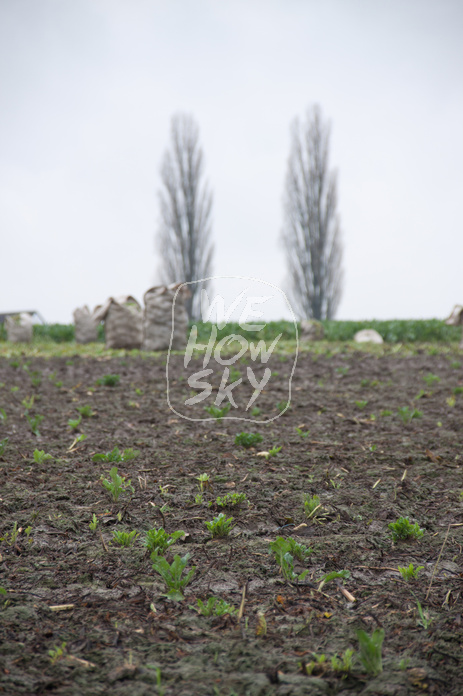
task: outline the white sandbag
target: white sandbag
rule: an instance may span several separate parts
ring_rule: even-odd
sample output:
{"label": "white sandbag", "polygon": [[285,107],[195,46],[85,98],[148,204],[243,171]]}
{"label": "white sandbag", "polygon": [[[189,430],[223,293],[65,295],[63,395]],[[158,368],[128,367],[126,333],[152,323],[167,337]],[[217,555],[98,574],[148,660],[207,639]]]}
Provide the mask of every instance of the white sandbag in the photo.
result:
{"label": "white sandbag", "polygon": [[300,324],[300,340],[304,342],[305,341],[314,341],[323,340],[324,336],[324,329],[323,325],[320,321],[316,320],[302,320]]}
{"label": "white sandbag", "polygon": [[446,324],[455,326],[460,325],[462,326],[462,337],[459,348],[463,349],[463,306],[459,305],[455,305],[455,306],[450,315],[445,321]]}
{"label": "white sandbag", "polygon": [[383,344],[383,339],[379,333],[375,330],[371,329],[365,329],[356,333],[354,337],[354,341],[358,343],[362,343],[369,342],[376,344]]}
{"label": "white sandbag", "polygon": [[28,343],[32,341],[33,335],[33,329],[32,316],[27,313],[19,313],[21,314],[6,317],[5,323],[8,341],[14,343]]}
{"label": "white sandbag", "polygon": [[104,305],[95,308],[94,315],[97,321],[104,321],[105,331],[105,344],[107,348],[126,349],[137,349],[141,348],[143,337],[143,319],[142,308],[136,299],[131,296],[123,296],[116,298],[109,298]]}
{"label": "white sandbag", "polygon": [[75,341],[80,344],[84,344],[97,341],[99,320],[95,316],[95,312],[91,313],[87,305],[74,310],[73,315],[75,327]]}
{"label": "white sandbag", "polygon": [[[150,288],[144,295],[144,304],[145,302],[143,325],[144,334],[143,341],[143,349],[153,351],[168,350],[172,339],[171,350],[185,350],[187,341],[188,318],[184,302],[189,295],[188,286],[180,284],[167,286],[163,285]],[[172,332],[172,312],[174,316],[174,324]]]}

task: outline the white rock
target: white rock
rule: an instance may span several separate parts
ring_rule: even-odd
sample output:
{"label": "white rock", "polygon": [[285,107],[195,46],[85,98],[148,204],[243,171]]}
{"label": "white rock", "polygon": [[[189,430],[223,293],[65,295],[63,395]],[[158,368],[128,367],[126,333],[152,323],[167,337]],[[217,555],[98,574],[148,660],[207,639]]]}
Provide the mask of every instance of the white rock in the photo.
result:
{"label": "white rock", "polygon": [[383,339],[379,333],[375,330],[371,329],[365,329],[356,333],[354,337],[354,341],[358,343],[364,343],[369,342],[377,344],[383,344]]}

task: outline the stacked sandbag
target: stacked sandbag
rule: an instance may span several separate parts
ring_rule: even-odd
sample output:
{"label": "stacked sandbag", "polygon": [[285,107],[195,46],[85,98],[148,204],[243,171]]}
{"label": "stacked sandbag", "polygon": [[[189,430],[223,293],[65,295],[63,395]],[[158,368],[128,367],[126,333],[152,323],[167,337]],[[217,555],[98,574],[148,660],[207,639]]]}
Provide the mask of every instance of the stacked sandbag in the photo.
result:
{"label": "stacked sandbag", "polygon": [[95,312],[91,313],[87,305],[74,310],[73,315],[75,327],[75,342],[81,344],[86,344],[92,342],[96,342],[98,337],[98,328],[100,321],[95,317]]}
{"label": "stacked sandbag", "polygon": [[107,348],[126,349],[140,349],[142,344],[143,336],[143,319],[142,308],[136,299],[131,296],[122,296],[117,298],[109,298],[104,305],[96,308],[94,312],[94,317],[99,321],[104,321],[105,331],[105,343]]}
{"label": "stacked sandbag", "polygon": [[455,326],[462,325],[462,337],[459,348],[463,349],[463,306],[459,305],[455,305],[455,306],[450,315],[445,321],[446,324]]}
{"label": "stacked sandbag", "polygon": [[[168,350],[169,346],[173,350],[185,350],[187,341],[188,318],[184,302],[189,295],[188,286],[181,284],[167,286],[163,285],[150,288],[144,295],[144,304],[145,302],[143,325],[144,329],[143,349],[153,351]],[[172,313],[174,318],[174,323],[172,328]]]}
{"label": "stacked sandbag", "polygon": [[6,316],[5,323],[8,341],[14,343],[28,343],[32,341],[33,333],[33,329],[32,316],[27,313],[22,313],[12,316]]}
{"label": "stacked sandbag", "polygon": [[320,321],[312,319],[313,320],[302,320],[300,324],[300,339],[302,342],[309,341],[316,341],[323,340],[324,336],[324,329],[323,325]]}

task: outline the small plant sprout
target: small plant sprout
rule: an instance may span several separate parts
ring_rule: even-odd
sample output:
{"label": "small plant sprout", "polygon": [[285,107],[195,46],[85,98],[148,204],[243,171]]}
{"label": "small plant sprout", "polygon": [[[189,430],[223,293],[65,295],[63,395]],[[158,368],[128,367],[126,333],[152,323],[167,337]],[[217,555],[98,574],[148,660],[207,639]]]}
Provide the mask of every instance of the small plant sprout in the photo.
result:
{"label": "small plant sprout", "polygon": [[135,492],[130,480],[126,481],[125,477],[121,477],[118,473],[118,467],[112,467],[109,474],[111,481],[102,477],[100,479],[102,484],[106,490],[111,493],[114,502],[117,502],[121,493],[127,490],[131,490],[133,494]]}
{"label": "small plant sprout", "polygon": [[269,552],[274,554],[275,559],[278,564],[281,565],[281,560],[286,553],[290,553],[294,557],[301,562],[305,562],[310,556],[313,550],[301,544],[291,537],[283,537],[279,536],[274,542],[269,542]]}
{"label": "small plant sprout", "polygon": [[262,452],[259,453],[259,456],[264,456],[267,461],[269,458],[274,456],[280,452],[282,448],[282,446],[276,447],[278,446],[275,446],[268,451]]}
{"label": "small plant sprout", "polygon": [[6,424],[7,419],[7,415],[5,410],[2,408],[0,408],[0,422],[3,422],[1,423]]}
{"label": "small plant sprout", "polygon": [[18,530],[18,527],[17,522],[14,522],[12,530],[10,533],[6,532],[4,537],[0,537],[0,541],[3,541],[12,546],[14,546],[16,543],[19,534],[22,530],[20,527]]}
{"label": "small plant sprout", "polygon": [[68,449],[68,451],[73,451],[76,445],[81,442],[85,440],[87,437],[83,432],[75,437],[73,441]]}
{"label": "small plant sprout", "polygon": [[6,447],[8,443],[8,437],[1,439],[0,442],[0,457],[5,453]]}
{"label": "small plant sprout", "polygon": [[43,450],[34,449],[33,458],[34,462],[40,465],[46,461],[53,459],[53,457],[51,454],[47,453]]}
{"label": "small plant sprout", "polygon": [[331,659],[331,665],[332,669],[336,672],[340,672],[347,676],[347,675],[352,669],[354,661],[354,650],[347,648],[342,655],[341,658],[334,656]]}
{"label": "small plant sprout", "polygon": [[82,420],[82,416],[80,414],[79,417],[76,419],[72,419],[71,417],[68,421],[68,426],[72,429],[70,430],[74,430],[78,428]]}
{"label": "small plant sprout", "polygon": [[356,399],[355,404],[360,410],[362,410],[367,406],[368,402],[367,400],[357,400]]}
{"label": "small plant sprout", "polygon": [[247,501],[247,497],[245,493],[229,493],[222,497],[217,497],[216,502],[217,506],[222,507],[233,507],[237,506],[246,501]]}
{"label": "small plant sprout", "polygon": [[98,519],[95,513],[93,513],[92,520],[89,524],[89,527],[91,531],[96,531],[98,524]]}
{"label": "small plant sprout", "polygon": [[421,418],[423,414],[422,412],[414,408],[412,410],[409,406],[405,406],[397,409],[398,414],[404,424],[409,424],[412,419]]}
{"label": "small plant sprout", "polygon": [[333,580],[342,579],[348,579],[350,576],[350,571],[345,569],[340,571],[333,571],[323,576],[318,587],[318,591],[321,591],[325,584]]}
{"label": "small plant sprout", "polygon": [[253,417],[257,417],[259,416],[261,412],[260,408],[256,407],[253,407],[250,413],[251,416]]}
{"label": "small plant sprout", "polygon": [[423,380],[425,381],[428,386],[430,386],[435,383],[440,382],[440,378],[436,375],[430,373],[427,375],[423,376]]}
{"label": "small plant sprout", "polygon": [[120,380],[120,376],[117,374],[108,374],[96,380],[96,384],[99,386],[106,386],[113,387],[119,384]]}
{"label": "small plant sprout", "polygon": [[235,444],[243,446],[245,448],[249,448],[253,447],[262,442],[263,438],[261,434],[257,433],[249,433],[243,432],[236,435],[235,440]]}
{"label": "small plant sprout", "polygon": [[360,653],[359,657],[362,665],[368,674],[375,676],[379,675],[382,671],[382,646],[384,638],[384,630],[380,629],[376,629],[370,637],[364,630],[357,630],[357,636],[359,641]]}
{"label": "small plant sprout", "polygon": [[95,413],[89,405],[86,405],[82,406],[77,408],[77,409],[82,418],[88,418],[92,417],[96,414]]}
{"label": "small plant sprout", "polygon": [[336,373],[340,375],[342,377],[348,374],[349,368],[348,366],[341,366],[337,368],[336,369]]}
{"label": "small plant sprout", "polygon": [[317,512],[320,508],[321,504],[319,496],[315,494],[311,496],[309,494],[305,494],[304,507],[305,513],[307,517],[315,517]]}
{"label": "small plant sprout", "polygon": [[223,512],[218,515],[211,521],[204,522],[211,533],[212,538],[220,538],[228,536],[232,528],[233,517],[227,518]]}
{"label": "small plant sprout", "polygon": [[66,643],[64,640],[60,646],[56,646],[48,651],[48,652],[52,666],[58,661],[64,657],[66,653]]}
{"label": "small plant sprout", "polygon": [[228,604],[225,600],[215,597],[210,597],[205,603],[200,599],[197,600],[197,607],[189,605],[191,609],[198,611],[199,614],[207,617],[213,615],[218,616],[222,616],[226,614],[230,615],[234,615],[237,613],[237,609],[232,605]]}
{"label": "small plant sprout", "polygon": [[417,566],[415,569],[413,563],[410,563],[408,567],[404,567],[398,566],[398,570],[401,574],[403,578],[407,582],[418,577],[419,572],[425,567],[423,566]]}
{"label": "small plant sprout", "polygon": [[21,403],[27,413],[32,407],[33,407],[35,398],[33,394],[32,396],[24,398]]}
{"label": "small plant sprout", "polygon": [[128,532],[114,530],[113,535],[114,541],[123,547],[128,547],[132,545],[135,540],[140,534],[135,530]]}
{"label": "small plant sprout", "polygon": [[131,448],[126,449],[121,453],[117,445],[112,451],[105,454],[101,453],[97,453],[92,458],[94,462],[101,462],[118,463],[120,462],[125,463],[134,459],[140,454],[140,450],[134,450]]}
{"label": "small plant sprout", "polygon": [[305,670],[307,675],[310,676],[314,674],[317,675],[322,675],[326,671],[328,667],[325,654],[317,655],[316,653],[312,653],[313,655],[313,660],[305,664]]}
{"label": "small plant sprout", "polygon": [[305,431],[300,427],[296,427],[295,429],[298,435],[304,438],[306,438],[309,436],[310,432],[310,430]]}
{"label": "small plant sprout", "polygon": [[184,576],[184,572],[190,557],[188,553],[182,557],[175,555],[172,564],[169,564],[163,556],[155,556],[153,560],[153,568],[162,578],[168,590],[165,596],[175,601],[182,601],[184,598],[183,593],[185,586],[192,580],[197,566],[193,566]]}
{"label": "small plant sprout", "polygon": [[26,412],[26,418],[28,421],[31,431],[36,437],[40,436],[39,426],[43,420],[44,416],[37,414],[34,416],[29,416]]}
{"label": "small plant sprout", "polygon": [[278,411],[282,414],[290,408],[290,402],[288,401],[283,400],[279,402],[276,404]]}
{"label": "small plant sprout", "polygon": [[205,406],[204,409],[206,411],[214,418],[219,422],[220,422],[225,415],[229,412],[231,406],[229,402],[222,409],[214,405],[209,406]]}
{"label": "small plant sprout", "polygon": [[212,490],[212,486],[210,482],[210,477],[208,473],[202,473],[195,479],[199,481],[199,486],[200,492],[202,492],[206,489],[208,489]]}
{"label": "small plant sprout", "polygon": [[421,605],[419,601],[417,601],[417,607],[419,616],[419,620],[417,621],[418,625],[420,625],[427,630],[429,626],[432,622],[432,618],[430,617],[429,612],[424,612]]}
{"label": "small plant sprout", "polygon": [[388,528],[391,529],[393,541],[395,542],[400,540],[413,539],[418,539],[422,537],[424,533],[424,529],[421,529],[417,523],[411,524],[408,517],[401,517],[395,522],[388,524]]}
{"label": "small plant sprout", "polygon": [[175,543],[179,539],[185,535],[184,531],[179,530],[171,534],[166,533],[164,529],[162,528],[148,530],[145,535],[144,544],[149,552],[158,555],[163,555],[169,547]]}
{"label": "small plant sprout", "polygon": [[290,582],[301,581],[305,578],[309,571],[305,570],[298,575],[294,570],[293,554],[290,551],[290,549],[295,550],[295,543],[299,546],[298,555],[305,558],[307,553],[310,553],[311,550],[297,544],[293,538],[291,541],[282,537],[278,537],[274,542],[269,542],[269,551],[274,554],[275,559],[281,570],[283,577]]}

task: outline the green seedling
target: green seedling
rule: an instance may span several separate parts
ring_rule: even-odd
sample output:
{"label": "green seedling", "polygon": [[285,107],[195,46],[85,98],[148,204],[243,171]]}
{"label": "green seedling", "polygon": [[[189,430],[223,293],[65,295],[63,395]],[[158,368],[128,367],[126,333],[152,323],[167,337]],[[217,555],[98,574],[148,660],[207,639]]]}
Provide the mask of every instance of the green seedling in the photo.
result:
{"label": "green seedling", "polygon": [[113,530],[113,537],[115,542],[124,547],[128,547],[132,545],[132,544],[139,535],[139,533],[135,530],[128,532]]}
{"label": "green seedling", "polygon": [[33,407],[35,398],[33,394],[32,396],[24,398],[21,403],[25,410],[28,411]]}
{"label": "green seedling", "polygon": [[74,430],[78,428],[82,420],[82,416],[80,414],[79,417],[76,419],[69,419],[68,422],[68,426],[73,430]]}
{"label": "green seedling", "polygon": [[227,519],[224,513],[220,513],[219,515],[215,517],[212,521],[206,521],[205,524],[211,533],[212,538],[220,538],[228,536],[232,528],[233,516]]}
{"label": "green seedling", "polygon": [[19,535],[20,531],[18,528],[17,522],[14,522],[14,524],[11,532],[10,533],[6,532],[4,537],[0,537],[0,541],[3,541],[8,544],[12,546],[14,546],[16,542]]}
{"label": "green seedling", "polygon": [[195,504],[198,505],[202,505],[204,501],[204,498],[203,493],[200,492],[195,495]]}
{"label": "green seedling", "polygon": [[417,623],[422,626],[427,630],[429,626],[432,622],[432,618],[430,617],[429,612],[424,612],[421,605],[419,601],[417,601],[417,607],[419,615],[419,619]]}
{"label": "green seedling", "polygon": [[135,390],[135,394],[138,396],[142,396],[144,392],[143,391],[141,388],[136,388]]}
{"label": "green seedling", "polygon": [[261,413],[261,409],[257,407],[253,407],[250,413],[251,416],[254,417],[258,417]]}
{"label": "green seedling", "polygon": [[423,413],[415,408],[411,409],[407,406],[405,406],[397,409],[399,416],[404,424],[407,424],[413,419],[422,417]]}
{"label": "green seedling", "polygon": [[285,412],[286,410],[290,408],[290,402],[283,400],[279,402],[276,404],[278,410],[281,413]]}
{"label": "green seedling", "polygon": [[166,533],[164,529],[162,528],[148,530],[145,535],[144,544],[149,552],[158,555],[163,555],[169,547],[175,543],[179,538],[183,537],[185,533],[183,531],[179,530],[171,534]]}
{"label": "green seedling", "polygon": [[48,651],[48,652],[52,666],[58,661],[64,657],[66,652],[66,643],[64,640],[60,646],[56,646]]}
{"label": "green seedling", "polygon": [[245,493],[229,493],[222,497],[217,497],[216,504],[220,507],[232,507],[237,506],[246,501],[247,501],[247,497]]}
{"label": "green seedling", "polygon": [[336,368],[336,370],[335,370],[337,374],[341,375],[341,377],[347,375],[348,371],[349,371],[349,367],[345,366],[343,366]]}
{"label": "green seedling", "polygon": [[310,432],[310,430],[304,431],[301,428],[297,427],[295,429],[299,436],[306,438],[309,436]]}
{"label": "green seedling", "polygon": [[331,666],[334,671],[344,673],[345,676],[352,671],[353,666],[354,662],[354,649],[346,649],[341,657],[341,659],[334,655],[331,659]]}
{"label": "green seedling", "polygon": [[275,446],[269,450],[267,454],[268,455],[266,458],[272,457],[279,453],[281,451],[282,447],[283,446]]}
{"label": "green seedling", "polygon": [[319,496],[315,494],[312,496],[306,493],[304,503],[304,508],[306,516],[310,518],[316,516],[316,512],[320,509],[321,505]]}
{"label": "green seedling", "polygon": [[199,614],[207,617],[213,615],[218,616],[222,616],[226,614],[230,615],[234,615],[237,613],[237,609],[232,605],[228,604],[225,600],[214,597],[210,597],[205,603],[200,599],[197,600],[197,608],[190,605],[189,609],[197,610]]}
{"label": "green seedling", "polygon": [[42,376],[40,372],[36,371],[29,373],[31,381],[32,386],[36,388],[38,388],[41,384],[42,380]]}
{"label": "green seedling", "polygon": [[262,442],[263,438],[261,434],[257,433],[249,433],[243,432],[236,435],[235,440],[235,445],[240,445],[246,448],[250,448],[255,446],[259,443]]}
{"label": "green seedling", "polygon": [[95,415],[95,413],[89,405],[84,405],[86,406],[78,407],[77,409],[82,418],[89,418]]}
{"label": "green seedling", "polygon": [[404,567],[398,566],[398,570],[401,574],[403,578],[407,582],[418,577],[419,572],[425,567],[423,566],[419,566],[415,569],[413,563],[410,563],[408,567]]}
{"label": "green seedling", "polygon": [[382,410],[380,414],[381,417],[388,417],[392,416],[392,411],[388,410]]}
{"label": "green seedling", "polygon": [[12,392],[10,393],[15,393],[19,391],[19,387],[17,386],[12,386],[10,390]]}
{"label": "green seedling", "polygon": [[220,422],[225,415],[229,412],[231,406],[229,402],[223,408],[219,408],[214,405],[209,406],[205,406],[204,409],[214,418],[219,422]]}
{"label": "green seedling", "polygon": [[163,556],[155,556],[153,560],[153,568],[162,578],[168,590],[165,596],[175,601],[182,601],[184,598],[183,591],[186,586],[192,579],[195,573],[196,566],[192,567],[184,577],[183,574],[190,558],[190,554],[187,553],[183,558],[176,554],[171,565]]}
{"label": "green seedling", "polygon": [[105,479],[101,477],[101,482],[105,489],[111,493],[114,502],[117,502],[122,492],[129,490],[131,490],[133,494],[135,492],[130,480],[126,481],[125,478],[118,475],[118,467],[112,467],[109,473],[111,480]]}
{"label": "green seedling", "polygon": [[26,418],[28,421],[31,431],[36,437],[40,436],[39,426],[43,420],[44,416],[37,414],[34,416],[29,416],[26,412]]}
{"label": "green seedling", "polygon": [[0,408],[0,422],[3,422],[1,423],[6,424],[7,420],[7,415],[4,409],[2,408]]}
{"label": "green seedling", "polygon": [[418,400],[422,398],[427,397],[431,395],[431,392],[426,392],[425,390],[421,389],[418,394],[414,397],[414,400]]}
{"label": "green seedling", "polygon": [[120,376],[117,374],[108,374],[96,380],[96,384],[99,386],[106,386],[113,387],[119,384],[120,380]]}
{"label": "green seedling", "polygon": [[380,629],[376,629],[370,637],[364,630],[357,630],[357,636],[359,641],[360,653],[359,658],[366,672],[372,676],[378,676],[382,671],[382,646],[384,638],[384,630]]}
{"label": "green seedling", "polygon": [[0,457],[5,453],[6,447],[8,443],[8,437],[4,438],[5,439],[0,440]]}
{"label": "green seedling", "polygon": [[361,410],[363,410],[366,406],[368,403],[368,401],[366,400],[357,400],[356,402],[355,400],[355,405]]}
{"label": "green seedling", "polygon": [[92,521],[89,523],[89,527],[91,531],[96,531],[98,524],[98,519],[95,513],[93,513]]}
{"label": "green seedling", "polygon": [[302,562],[307,561],[313,551],[309,548],[301,544],[291,537],[283,537],[279,536],[274,542],[269,542],[269,552],[274,554],[275,559],[279,566],[281,563],[282,559],[286,553],[289,553],[298,560]]}
{"label": "green seedling", "polygon": [[199,481],[199,484],[200,492],[202,492],[206,489],[211,489],[212,491],[212,486],[210,482],[210,477],[208,473],[204,473],[195,478]]}
{"label": "green seedling", "polygon": [[340,579],[348,579],[350,576],[350,571],[345,569],[340,571],[333,571],[323,576],[318,587],[318,591],[321,591],[325,584],[333,580]]}
{"label": "green seedling", "polygon": [[433,383],[440,382],[440,378],[436,375],[429,373],[428,375],[424,376],[423,377],[424,382],[425,381],[428,386],[431,386]]}
{"label": "green seedling", "polygon": [[241,377],[241,373],[237,368],[233,367],[231,367],[229,375],[229,379],[230,383],[232,383],[240,379]]}
{"label": "green seedling", "polygon": [[140,450],[134,450],[131,448],[125,449],[122,454],[117,446],[111,451],[105,454],[101,453],[95,454],[92,458],[94,462],[110,462],[108,463],[120,462],[125,463],[130,461],[136,458],[140,454]]}
{"label": "green seedling", "polygon": [[322,674],[326,671],[328,666],[326,660],[326,654],[317,655],[316,653],[312,653],[314,659],[309,662],[305,664],[305,670],[307,675],[310,676],[314,674]]}
{"label": "green seedling", "polygon": [[455,387],[453,390],[453,394],[455,395],[459,395],[463,393],[463,387]]}
{"label": "green seedling", "polygon": [[445,399],[448,406],[452,408],[455,406],[456,400],[455,396],[451,396]]}
{"label": "green seedling", "polygon": [[53,457],[51,454],[47,453],[46,454],[44,450],[41,450],[35,449],[33,455],[34,462],[40,465],[46,461],[53,459]]}
{"label": "green seedling", "polygon": [[391,529],[393,541],[405,540],[410,538],[414,539],[418,539],[423,536],[424,530],[419,527],[418,523],[411,524],[408,517],[401,517],[395,522],[388,524],[388,528]]}

